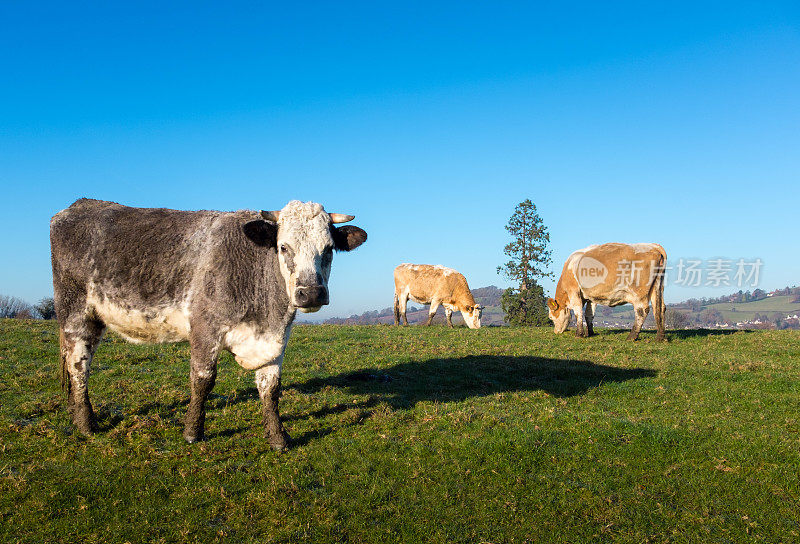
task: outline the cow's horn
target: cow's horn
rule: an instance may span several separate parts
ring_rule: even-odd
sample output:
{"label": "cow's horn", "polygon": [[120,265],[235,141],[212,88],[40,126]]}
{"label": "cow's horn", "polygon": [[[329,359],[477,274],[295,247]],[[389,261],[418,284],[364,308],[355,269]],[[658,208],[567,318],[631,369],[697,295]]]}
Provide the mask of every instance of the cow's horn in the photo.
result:
{"label": "cow's horn", "polygon": [[330,213],[331,222],[335,224],[348,222],[353,220],[356,216],[336,213]]}
{"label": "cow's horn", "polygon": [[281,211],[266,211],[262,210],[260,213],[263,218],[268,221],[274,222],[278,222]]}

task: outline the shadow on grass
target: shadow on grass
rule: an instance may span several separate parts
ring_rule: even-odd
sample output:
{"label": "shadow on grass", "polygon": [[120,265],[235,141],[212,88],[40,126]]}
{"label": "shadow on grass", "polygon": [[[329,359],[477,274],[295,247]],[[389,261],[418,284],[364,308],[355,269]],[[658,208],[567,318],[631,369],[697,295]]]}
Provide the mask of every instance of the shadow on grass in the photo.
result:
{"label": "shadow on grass", "polygon": [[722,329],[688,329],[684,330],[671,330],[667,331],[668,337],[672,338],[683,339],[695,337],[724,336],[731,335],[739,332],[748,333],[753,332],[749,330],[739,329],[734,330]]}
{"label": "shadow on grass", "polygon": [[[730,335],[739,332],[753,332],[749,330],[737,329],[733,330],[729,329],[706,329],[701,328],[697,329],[687,329],[683,330],[675,329],[666,329],[666,335],[668,340],[677,339],[683,339],[695,337],[705,337],[723,335]],[[631,329],[613,328],[615,329],[595,327],[595,332],[594,336],[607,335],[628,335]],[[643,329],[640,334],[639,340],[654,340],[656,333],[655,329]],[[564,334],[574,334],[574,327]]]}
{"label": "shadow on grass", "polygon": [[[335,387],[354,395],[365,395],[369,398],[356,404],[348,403],[325,407],[303,414],[284,414],[283,421],[311,418],[317,419],[354,411],[352,424],[366,417],[378,404],[385,403],[395,410],[412,408],[419,402],[457,402],[502,392],[527,391],[543,391],[558,397],[569,397],[582,394],[605,383],[626,381],[657,376],[656,370],[642,368],[625,368],[603,365],[581,360],[503,356],[468,356],[457,358],[439,358],[403,363],[387,368],[366,368],[322,378],[312,378],[306,381],[285,386],[311,395],[327,387]],[[166,403],[155,401],[145,403],[132,413],[143,415],[159,412],[180,422],[188,398]],[[219,409],[226,405],[259,400],[255,387],[237,390],[227,395],[212,395],[207,405],[207,410]],[[335,429],[323,427],[294,437],[293,445],[303,445],[332,433]],[[207,438],[229,438],[248,429],[242,426],[235,428],[207,429]],[[109,414],[101,430],[109,430],[124,421],[123,414]]]}
{"label": "shadow on grass", "polygon": [[[558,397],[567,397],[579,395],[606,382],[619,382],[656,376],[655,370],[640,368],[623,368],[596,364],[587,361],[530,357],[492,356],[469,356],[449,359],[440,358],[408,362],[385,369],[366,368],[324,378],[315,378],[289,386],[304,393],[313,393],[330,386],[347,390],[350,394],[371,395],[397,409],[407,409],[422,401],[447,402],[462,401],[472,397],[486,396],[501,392],[541,390]],[[327,415],[322,410],[316,416]],[[338,409],[334,407],[327,410],[334,412]]]}

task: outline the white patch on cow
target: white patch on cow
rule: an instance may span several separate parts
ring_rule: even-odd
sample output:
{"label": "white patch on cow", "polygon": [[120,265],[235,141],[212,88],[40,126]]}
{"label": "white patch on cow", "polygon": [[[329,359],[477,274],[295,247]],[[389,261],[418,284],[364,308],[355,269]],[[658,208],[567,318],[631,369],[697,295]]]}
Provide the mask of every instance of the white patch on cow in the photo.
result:
{"label": "white patch on cow", "polygon": [[[322,278],[321,285],[327,288],[330,271],[330,266],[322,266],[322,256],[326,249],[333,247],[333,240],[330,229],[331,225],[331,218],[324,210],[321,204],[310,202],[304,203],[296,200],[288,203],[280,212],[278,223],[278,232],[277,243],[280,268],[285,280],[287,292],[291,302],[295,304],[295,294],[299,281],[305,278],[313,278],[316,283],[318,277]],[[293,253],[292,259],[294,268],[290,271],[280,247],[284,245],[290,247]],[[317,312],[318,308],[300,308],[305,312]]]}
{"label": "white patch on cow", "polygon": [[442,265],[434,265],[433,268],[434,269],[441,272],[445,277],[453,274],[457,274],[457,272],[453,269],[446,267]]}
{"label": "white patch on cow", "polygon": [[67,356],[67,360],[69,375],[74,386],[77,390],[82,391],[87,387],[87,378],[89,371],[89,361],[91,360],[92,354],[85,342],[77,342],[72,348],[70,353]]}
{"label": "white patch on cow", "polygon": [[467,325],[469,329],[479,329],[481,326],[481,319],[482,309],[476,306],[475,306],[471,313],[464,310],[460,310],[462,317]]}
{"label": "white patch on cow", "polygon": [[258,330],[248,323],[240,323],[228,331],[223,338],[223,346],[233,353],[237,362],[244,368],[250,370],[255,370],[270,364],[283,354],[288,336],[289,329],[283,335],[272,332]]}
{"label": "white patch on cow", "polygon": [[96,294],[96,289],[90,284],[87,297],[87,303],[104,323],[127,340],[134,343],[153,343],[176,342],[189,339],[190,331],[188,301],[178,302],[168,306],[155,307],[146,311],[124,307]]}
{"label": "white patch on cow", "polygon": [[634,249],[634,253],[646,253],[654,250],[658,250],[657,245],[652,243],[635,243],[629,245]]}
{"label": "white patch on cow", "polygon": [[256,370],[255,375],[255,383],[259,392],[260,396],[263,396],[276,386],[277,386],[281,371],[282,363],[282,358],[278,358],[280,359],[274,364],[267,365]]}

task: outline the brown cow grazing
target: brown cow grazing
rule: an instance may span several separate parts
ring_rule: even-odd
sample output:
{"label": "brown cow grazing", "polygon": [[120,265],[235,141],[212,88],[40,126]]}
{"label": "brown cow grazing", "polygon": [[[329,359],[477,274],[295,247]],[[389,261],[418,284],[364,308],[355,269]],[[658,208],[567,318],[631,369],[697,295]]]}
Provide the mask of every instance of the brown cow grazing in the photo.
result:
{"label": "brown cow grazing", "polygon": [[[612,307],[628,303],[633,304],[635,312],[635,323],[628,337],[632,340],[636,340],[652,304],[657,328],[657,341],[665,340],[664,315],[666,307],[663,301],[663,277],[666,260],[666,252],[660,244],[649,243],[625,244],[621,243],[608,243],[600,245],[593,245],[572,253],[566,261],[556,288],[555,297],[548,299],[549,317],[554,323],[556,333],[564,333],[569,323],[571,310],[575,313],[577,323],[576,336],[591,336],[593,332],[592,321],[597,303]],[[586,330],[583,325],[584,316],[586,321]]]}
{"label": "brown cow grazing", "polygon": [[468,327],[472,329],[480,328],[482,307],[475,302],[464,276],[452,269],[439,265],[419,265],[404,263],[395,268],[394,273],[395,289],[394,302],[395,324],[399,325],[401,315],[405,325],[409,325],[406,315],[407,302],[409,298],[417,303],[430,304],[429,316],[426,325],[430,325],[439,305],[444,306],[449,327],[453,327],[451,318],[454,310],[460,311]]}

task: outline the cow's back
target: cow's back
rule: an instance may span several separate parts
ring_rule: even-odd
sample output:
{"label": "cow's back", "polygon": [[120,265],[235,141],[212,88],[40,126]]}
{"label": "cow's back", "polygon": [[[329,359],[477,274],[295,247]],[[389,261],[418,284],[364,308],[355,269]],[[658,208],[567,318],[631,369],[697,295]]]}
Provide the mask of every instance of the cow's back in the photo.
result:
{"label": "cow's back", "polygon": [[442,301],[452,299],[454,294],[460,290],[466,288],[466,280],[463,275],[452,269],[439,265],[420,265],[404,263],[396,267],[394,274],[396,291],[407,290],[411,299],[419,303],[428,304],[434,299]]}
{"label": "cow's back", "polygon": [[212,224],[221,213],[208,211],[190,212],[156,208],[151,209],[126,207],[112,202],[82,199],[55,215],[51,221],[51,242],[54,271],[54,280],[70,285],[77,289],[93,290],[100,296],[124,303],[129,306],[145,308],[179,299],[188,290],[199,261],[205,257]]}
{"label": "cow's back", "polygon": [[[666,253],[661,245],[653,243],[638,243],[632,244],[614,243],[590,246],[572,254],[568,260],[568,265],[572,274],[586,297],[600,303],[612,305],[630,301],[634,298],[647,296],[654,280],[666,262]],[[601,282],[597,273],[591,272],[601,268],[605,274]]]}

